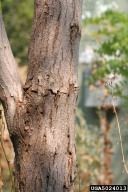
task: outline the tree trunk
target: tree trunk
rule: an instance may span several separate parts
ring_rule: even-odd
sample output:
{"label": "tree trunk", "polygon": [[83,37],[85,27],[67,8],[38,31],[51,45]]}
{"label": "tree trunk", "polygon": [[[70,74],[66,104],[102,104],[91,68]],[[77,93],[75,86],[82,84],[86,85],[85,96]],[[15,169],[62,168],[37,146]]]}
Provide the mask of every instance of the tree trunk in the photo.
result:
{"label": "tree trunk", "polygon": [[81,12],[82,0],[70,0],[66,1],[62,0],[35,0],[34,18],[28,56],[28,72],[25,86],[22,86],[16,66],[13,58],[2,22],[2,18],[0,18],[0,43],[3,42],[0,46],[0,97],[3,104],[8,127],[10,135],[14,148],[15,154],[14,173],[16,192],[70,192],[74,191],[74,183],[76,175],[76,158],[75,149],[74,124],[76,101],[78,92],[77,77],[77,72],[78,52],[81,29]]}

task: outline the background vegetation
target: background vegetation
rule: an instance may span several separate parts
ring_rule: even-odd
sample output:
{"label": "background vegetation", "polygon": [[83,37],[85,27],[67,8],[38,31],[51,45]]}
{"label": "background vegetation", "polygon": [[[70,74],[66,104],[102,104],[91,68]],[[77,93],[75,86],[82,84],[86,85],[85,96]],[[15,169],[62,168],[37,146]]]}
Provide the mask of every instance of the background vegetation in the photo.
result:
{"label": "background vegetation", "polygon": [[103,162],[101,161],[103,153],[103,141],[98,139],[100,138],[98,127],[88,127],[84,118],[84,116],[81,110],[77,108],[76,113],[76,145],[77,156],[78,166],[78,172],[75,189],[76,189],[76,192],[80,191],[90,191],[89,189],[90,184],[97,184],[102,170]]}
{"label": "background vegetation", "polygon": [[2,11],[6,29],[8,36],[13,52],[13,53],[16,58],[19,65],[26,65],[27,63],[27,55],[29,42],[30,38],[32,23],[33,13],[34,1],[30,0],[29,1],[23,0],[22,1],[16,0],[3,0],[2,3]]}
{"label": "background vegetation", "polygon": [[128,33],[128,14],[124,13],[125,12],[114,11],[110,9],[107,10],[107,11],[100,16],[97,16],[93,18],[87,19],[83,21],[83,26],[85,30],[85,33],[88,34],[88,38],[90,38],[97,46],[94,51],[98,54],[98,61],[100,62],[95,62],[94,65],[94,69],[92,72],[93,75],[90,77],[89,82],[91,84],[95,84],[93,83],[99,80],[99,81],[103,82],[108,75],[113,71],[121,77],[118,82],[119,83],[116,83],[114,91],[114,95],[118,95],[118,96],[126,99],[127,101],[128,97],[126,91],[124,91],[122,95],[122,89],[126,90],[128,86],[128,79],[127,81],[128,73],[128,41],[127,35]]}

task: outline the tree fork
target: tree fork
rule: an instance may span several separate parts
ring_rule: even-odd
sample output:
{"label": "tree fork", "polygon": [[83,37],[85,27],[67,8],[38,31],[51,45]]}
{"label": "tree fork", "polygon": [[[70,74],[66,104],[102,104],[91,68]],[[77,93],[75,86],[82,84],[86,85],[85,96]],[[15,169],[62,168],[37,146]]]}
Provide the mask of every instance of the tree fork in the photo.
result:
{"label": "tree fork", "polygon": [[[4,42],[0,46],[0,95],[4,108],[7,124],[15,153],[14,173],[16,192],[74,192],[74,183],[76,175],[76,159],[75,148],[74,125],[76,102],[78,92],[77,77],[78,52],[81,30],[81,11],[82,1],[80,0],[67,1],[61,0],[50,0],[45,1],[35,0],[34,17],[28,57],[28,70],[26,84],[23,87],[22,85],[15,62],[10,49],[9,45],[2,21],[2,18],[0,18],[1,31],[0,36],[0,42]],[[8,46],[4,47],[6,43]]]}

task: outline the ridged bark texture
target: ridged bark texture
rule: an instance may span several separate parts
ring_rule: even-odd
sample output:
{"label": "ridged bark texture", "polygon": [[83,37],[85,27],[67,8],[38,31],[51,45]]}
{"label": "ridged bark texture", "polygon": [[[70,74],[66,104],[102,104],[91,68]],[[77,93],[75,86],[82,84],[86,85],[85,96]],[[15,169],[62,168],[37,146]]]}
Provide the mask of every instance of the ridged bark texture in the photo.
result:
{"label": "ridged bark texture", "polygon": [[82,0],[35,0],[34,18],[29,49],[28,64],[28,70],[27,79],[21,95],[23,95],[22,100],[19,99],[15,101],[16,106],[14,115],[10,121],[8,117],[10,113],[6,113],[6,117],[9,128],[10,136],[13,143],[15,154],[15,168],[14,172],[16,191],[19,192],[74,192],[74,183],[76,175],[76,157],[75,148],[74,125],[76,103],[78,91],[77,75],[78,52],[81,30],[81,12]]}

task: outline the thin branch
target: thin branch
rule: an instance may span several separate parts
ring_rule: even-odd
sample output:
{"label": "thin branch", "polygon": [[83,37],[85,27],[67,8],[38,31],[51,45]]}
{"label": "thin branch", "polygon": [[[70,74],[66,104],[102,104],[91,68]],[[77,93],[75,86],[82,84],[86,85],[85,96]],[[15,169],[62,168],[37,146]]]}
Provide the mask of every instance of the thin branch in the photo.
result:
{"label": "thin branch", "polygon": [[122,156],[122,162],[127,174],[128,174],[128,170],[126,164],[124,156],[124,152],[122,142],[122,138],[121,134],[120,125],[117,113],[114,102],[113,97],[113,88],[112,91],[112,104],[113,108],[116,118],[118,129],[120,141],[121,150]]}
{"label": "thin branch", "polygon": [[15,112],[16,106],[16,102],[22,102],[22,84],[18,70],[18,68],[15,60],[12,53],[8,39],[6,33],[4,25],[2,16],[0,14],[0,99],[2,102],[4,109],[7,113],[10,120],[14,120],[13,119]]}

